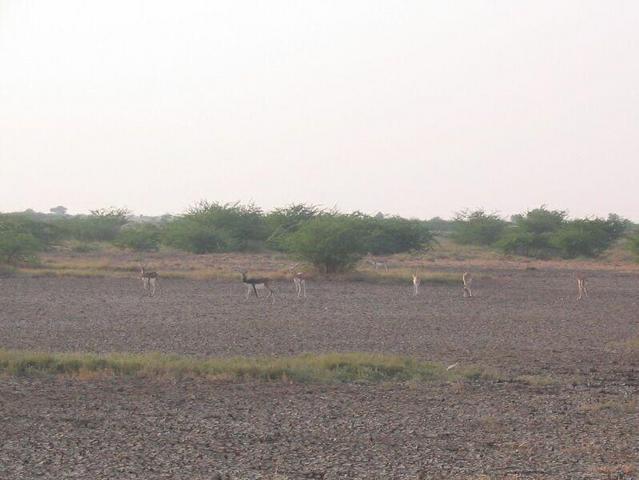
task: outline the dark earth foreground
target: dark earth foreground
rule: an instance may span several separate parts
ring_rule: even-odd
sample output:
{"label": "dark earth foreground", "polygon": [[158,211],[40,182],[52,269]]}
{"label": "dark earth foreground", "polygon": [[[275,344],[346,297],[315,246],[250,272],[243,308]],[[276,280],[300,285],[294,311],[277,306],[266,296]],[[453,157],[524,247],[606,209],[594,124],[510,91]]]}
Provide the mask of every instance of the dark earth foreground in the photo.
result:
{"label": "dark earth foreground", "polygon": [[211,383],[197,381],[165,382],[136,379],[75,380],[67,379],[11,379],[0,384],[2,437],[0,453],[0,478],[165,479],[266,478],[277,479],[496,478],[637,478],[636,462],[639,457],[638,416],[632,397],[638,390],[621,386],[558,386],[536,387],[516,383],[385,385],[314,385]]}
{"label": "dark earth foreground", "polygon": [[245,302],[243,286],[233,283],[163,279],[157,298],[141,298],[139,281],[108,278],[0,278],[0,347],[56,351],[132,352],[157,351],[216,356],[243,355],[288,355],[311,351],[370,351],[405,354],[439,362],[482,365],[495,371],[503,380],[425,384],[339,385],[301,385],[128,378],[0,378],[0,479],[63,478],[216,479],[381,478],[639,478],[639,417],[636,409],[639,392],[639,353],[623,343],[639,336],[639,275],[600,271],[590,273],[591,298],[577,303],[574,277],[566,271],[477,271],[476,298],[463,300],[460,287],[423,285],[420,297],[411,297],[411,285],[310,282],[306,301],[295,299],[291,284],[278,283],[280,296],[274,304],[253,298]]}

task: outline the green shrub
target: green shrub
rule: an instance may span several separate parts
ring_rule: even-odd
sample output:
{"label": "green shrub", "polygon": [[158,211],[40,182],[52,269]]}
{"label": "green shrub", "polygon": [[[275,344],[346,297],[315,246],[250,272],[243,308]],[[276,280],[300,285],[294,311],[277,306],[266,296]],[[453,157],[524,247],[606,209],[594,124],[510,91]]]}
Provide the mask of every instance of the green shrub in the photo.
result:
{"label": "green shrub", "polygon": [[551,243],[561,251],[562,256],[572,258],[579,256],[594,257],[598,255],[610,246],[611,242],[615,239],[615,233],[611,231],[610,226],[607,221],[600,219],[579,219],[567,222],[552,236]]}
{"label": "green shrub", "polygon": [[66,217],[55,220],[55,222],[65,233],[67,237],[87,242],[96,241],[113,241],[118,235],[121,229],[128,221],[129,212],[124,209],[109,208],[91,211],[91,215],[81,215],[70,217]]}
{"label": "green shrub", "polygon": [[616,240],[620,238],[632,227],[632,223],[628,220],[623,218],[616,214],[610,213],[605,223],[605,227],[606,231],[611,242]]}
{"label": "green shrub", "polygon": [[167,223],[163,242],[174,247],[196,253],[220,252],[225,251],[243,251],[261,248],[268,235],[268,229],[261,209],[251,204],[243,205],[238,203],[230,204],[211,203],[203,201],[192,207],[183,215]]}
{"label": "green shrub", "polygon": [[639,258],[639,233],[634,234],[628,238],[628,247],[631,252]]}
{"label": "green shrub", "polygon": [[47,225],[21,215],[0,215],[0,263],[15,265],[21,262],[34,262],[37,258],[37,254],[49,246],[49,242],[53,242],[56,237],[52,234],[53,230],[49,229]]}
{"label": "green shrub", "polygon": [[36,237],[29,233],[23,233],[8,229],[0,229],[0,263],[5,263],[11,265],[15,265],[21,262],[32,262],[37,259],[36,254],[43,250],[43,245]]}
{"label": "green shrub", "polygon": [[29,234],[38,240],[42,249],[46,249],[58,243],[63,238],[63,233],[59,227],[52,223],[45,221],[34,215],[21,213],[19,214],[0,214],[0,228],[6,230],[10,230],[18,233]]}
{"label": "green shrub", "polygon": [[382,217],[378,216],[365,218],[366,238],[366,247],[367,251],[375,255],[385,255],[415,250],[421,250],[430,247],[434,241],[434,236],[422,221],[414,220],[410,220],[395,216],[391,217]]}
{"label": "green shrub", "polygon": [[453,240],[460,244],[485,245],[492,245],[500,239],[504,232],[508,223],[496,214],[488,214],[482,209],[474,211],[465,211],[457,213],[454,222],[454,226],[452,236]]}
{"label": "green shrub", "polygon": [[500,239],[496,242],[496,246],[506,253],[527,256],[534,256],[533,252],[539,253],[534,249],[535,240],[534,235],[521,229],[522,228],[512,227],[507,229]]}
{"label": "green shrub", "polygon": [[220,252],[229,250],[230,240],[224,236],[224,232],[215,231],[211,227],[188,218],[179,218],[168,223],[164,229],[162,237],[162,243],[184,251],[199,254],[214,252]]}
{"label": "green shrub", "polygon": [[514,215],[512,219],[513,224],[524,231],[536,236],[553,233],[563,226],[567,216],[567,212],[559,210],[548,210],[543,204],[541,207],[528,211],[524,214]]}
{"label": "green shrub", "polygon": [[228,204],[201,202],[188,210],[186,217],[192,220],[211,227],[215,230],[221,232],[221,236],[227,238],[230,249],[239,251],[249,249],[256,244],[265,241],[268,236],[268,231],[262,210],[258,207],[252,204],[243,205],[238,203]]}
{"label": "green shrub", "polygon": [[497,245],[506,252],[535,257],[544,258],[558,255],[568,258],[573,258],[579,256],[594,257],[600,254],[622,235],[628,227],[629,222],[614,214],[610,214],[606,220],[597,218],[593,219],[583,219],[567,220],[565,211],[551,211],[542,206],[523,215],[513,216],[513,226],[507,228]]}
{"label": "green shrub", "polygon": [[566,212],[557,210],[551,211],[542,206],[529,211],[524,214],[516,215],[512,217],[513,224],[505,229],[501,239],[495,244],[507,253],[511,253],[538,258],[546,258],[559,255],[560,251],[553,240],[553,236],[566,222]]}
{"label": "green shrub", "polygon": [[137,225],[126,226],[121,230],[118,236],[113,243],[120,248],[128,248],[137,251],[156,251],[159,249],[161,232],[159,227],[153,224],[135,224]]}
{"label": "green shrub", "polygon": [[286,237],[295,232],[305,223],[320,215],[326,213],[318,207],[312,205],[300,204],[294,204],[287,207],[276,209],[269,213],[265,217],[265,221],[269,231],[269,235],[266,241],[267,245],[276,250],[284,251],[286,247]]}
{"label": "green shrub", "polygon": [[448,235],[452,233],[454,229],[454,220],[445,220],[440,217],[434,217],[430,219],[422,222],[427,229],[431,232],[436,235]]}
{"label": "green shrub", "polygon": [[358,216],[342,215],[325,215],[313,219],[305,223],[294,233],[288,236],[286,241],[287,251],[300,259],[310,263],[325,273],[333,273],[347,270],[353,267],[367,252],[366,233],[366,222]]}

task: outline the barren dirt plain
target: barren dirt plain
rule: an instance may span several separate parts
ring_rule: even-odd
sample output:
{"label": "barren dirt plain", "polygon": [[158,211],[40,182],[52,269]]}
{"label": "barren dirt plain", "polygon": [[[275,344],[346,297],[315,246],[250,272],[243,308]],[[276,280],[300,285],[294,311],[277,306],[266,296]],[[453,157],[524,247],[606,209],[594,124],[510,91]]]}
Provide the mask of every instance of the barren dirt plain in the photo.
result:
{"label": "barren dirt plain", "polygon": [[[423,284],[419,297],[413,297],[411,282],[391,284],[314,279],[308,283],[308,299],[296,299],[291,282],[276,281],[278,296],[273,304],[263,299],[244,299],[245,288],[236,281],[161,278],[161,288],[156,298],[141,298],[141,284],[137,278],[20,276],[0,279],[0,348],[43,351],[128,352],[156,351],[198,356],[282,356],[310,352],[378,352],[407,355],[445,364],[478,365],[495,373],[492,379],[423,383],[335,384],[112,377],[79,378],[6,376],[0,379],[0,478],[283,479],[571,478],[638,478],[639,426],[637,400],[639,393],[639,274],[634,271],[589,268],[590,298],[577,302],[574,273],[570,268],[475,266],[475,298],[464,300],[459,284]],[[444,264],[431,269],[456,274],[457,266]]]}

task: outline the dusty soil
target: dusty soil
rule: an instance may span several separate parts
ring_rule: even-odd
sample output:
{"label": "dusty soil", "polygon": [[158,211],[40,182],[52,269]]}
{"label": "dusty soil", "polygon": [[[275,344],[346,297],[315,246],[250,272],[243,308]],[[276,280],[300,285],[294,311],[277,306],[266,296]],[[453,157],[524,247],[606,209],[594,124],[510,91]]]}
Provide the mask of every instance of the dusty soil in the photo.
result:
{"label": "dusty soil", "polygon": [[335,386],[270,384],[210,384],[188,380],[177,383],[136,380],[9,379],[0,383],[2,435],[0,454],[0,477],[8,479],[29,478],[99,478],[182,479],[251,478],[289,479],[316,478],[330,479],[451,478],[636,478],[636,461],[639,456],[636,427],[639,417],[628,400],[626,387],[532,387],[513,383],[496,384]]}
{"label": "dusty soil", "polygon": [[[100,278],[0,278],[0,347],[60,351],[158,351],[200,355],[286,355],[310,351],[372,351],[407,354],[446,363],[477,364],[492,367],[505,380],[445,384],[341,385],[301,385],[249,383],[125,379],[0,378],[0,478],[282,478],[638,478],[639,444],[637,400],[639,393],[639,354],[624,347],[622,342],[639,336],[639,274],[595,270],[590,275],[591,298],[577,303],[573,274],[566,270],[496,270],[477,271],[474,299],[461,299],[461,287],[423,285],[420,297],[412,298],[410,285],[310,282],[306,301],[294,297],[292,284],[278,282],[279,297],[274,304],[262,299],[244,300],[244,287],[236,283],[163,279],[160,293],[154,298],[141,298],[141,283],[134,279]],[[555,381],[553,385],[528,385],[518,379],[522,374]]]}
{"label": "dusty soil", "polygon": [[307,300],[296,299],[291,283],[275,283],[279,295],[274,304],[264,299],[244,299],[245,287],[239,283],[161,279],[161,288],[155,298],[143,298],[141,282],[136,279],[92,278],[1,278],[0,315],[0,346],[7,348],[59,351],[132,352],[156,351],[215,356],[246,355],[286,355],[304,352],[361,351],[408,354],[432,361],[474,363],[491,366],[506,374],[588,374],[596,372],[624,376],[638,367],[637,357],[630,357],[615,344],[639,336],[639,275],[602,272],[589,276],[590,299],[578,302],[572,273],[535,271],[478,271],[473,299],[462,299],[461,287],[423,285],[419,297],[412,297],[412,285],[376,285],[367,283],[309,282]]}

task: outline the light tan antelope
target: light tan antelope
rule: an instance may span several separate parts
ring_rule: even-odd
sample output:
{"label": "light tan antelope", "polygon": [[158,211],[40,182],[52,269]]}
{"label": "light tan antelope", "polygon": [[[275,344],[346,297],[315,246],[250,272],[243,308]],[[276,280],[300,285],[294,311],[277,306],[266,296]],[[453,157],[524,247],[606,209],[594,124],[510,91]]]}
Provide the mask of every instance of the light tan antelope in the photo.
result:
{"label": "light tan antelope", "polygon": [[471,287],[473,279],[472,275],[468,272],[464,272],[462,276],[463,290],[463,295],[465,298],[468,297],[473,297]]}
{"label": "light tan antelope", "polygon": [[275,294],[273,290],[270,285],[270,279],[263,277],[255,278],[247,277],[247,271],[240,271],[242,281],[247,287],[246,300],[250,297],[252,291],[258,299],[259,298],[258,289],[264,289],[269,292],[266,298],[270,297],[273,304],[275,300]]}
{"label": "light tan antelope", "polygon": [[417,274],[417,272],[416,272],[412,275],[412,279],[414,290],[414,296],[417,296],[419,293],[419,288],[421,283],[421,279],[420,278]]}
{"label": "light tan antelope", "polygon": [[579,274],[576,276],[577,280],[578,291],[578,295],[577,299],[580,300],[584,297],[588,297],[588,292],[586,282],[586,278],[583,274]]}
{"label": "light tan antelope", "polygon": [[300,264],[296,264],[288,268],[291,275],[296,291],[298,298],[302,297],[306,298],[306,288],[305,286],[307,277],[304,272],[295,272],[296,267]]}
{"label": "light tan antelope", "polygon": [[302,297],[306,298],[306,289],[305,285],[306,279],[304,272],[296,272],[293,277],[293,281],[296,288],[298,298]]}
{"label": "light tan antelope", "polygon": [[159,274],[155,271],[147,271],[143,265],[141,265],[141,278],[143,282],[143,286],[145,293],[152,297],[155,295],[156,287],[158,282]]}

